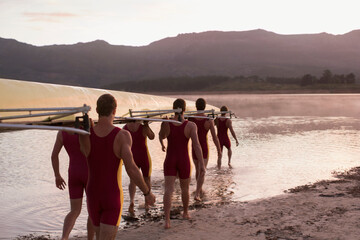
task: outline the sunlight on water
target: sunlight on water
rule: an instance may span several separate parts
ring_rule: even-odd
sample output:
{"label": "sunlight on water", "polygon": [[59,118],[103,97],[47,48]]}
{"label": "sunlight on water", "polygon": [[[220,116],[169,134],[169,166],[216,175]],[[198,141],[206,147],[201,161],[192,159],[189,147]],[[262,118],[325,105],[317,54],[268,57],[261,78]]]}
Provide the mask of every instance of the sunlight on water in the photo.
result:
{"label": "sunlight on water", "polygon": [[[233,169],[227,168],[227,154],[225,149],[223,160],[223,169],[216,170],[216,150],[210,136],[208,137],[210,145],[210,158],[204,187],[206,191],[205,201],[210,202],[230,198],[239,201],[247,201],[281,194],[287,189],[319,180],[332,178],[332,172],[351,168],[358,165],[360,130],[360,123],[358,113],[353,111],[358,104],[359,95],[306,95],[208,95],[203,97],[216,106],[226,105],[242,118],[233,119],[233,126],[241,145],[237,147],[231,137],[233,153],[232,161]],[[69,209],[68,190],[60,191],[55,186],[50,157],[57,132],[51,131],[25,130],[27,131],[6,132],[0,134],[0,205],[0,239],[13,238],[20,234],[39,233],[49,233],[54,236],[60,236],[63,220]],[[148,142],[153,164],[152,183],[157,199],[156,208],[162,210],[163,182],[162,164],[166,154],[161,151],[157,135],[160,123],[151,123],[156,139]],[[86,204],[84,203],[82,212],[72,232],[72,236],[86,234],[86,221],[87,217]],[[61,174],[67,180],[68,157],[63,148],[60,157]],[[124,169],[123,173],[124,203],[123,214],[126,214],[128,203],[127,185],[129,180]],[[178,186],[174,198],[174,205],[181,205]],[[143,196],[137,191],[136,206],[143,205]],[[195,190],[194,167],[192,173],[191,192]],[[187,99],[196,100],[197,96],[182,96]],[[323,105],[330,106],[327,113]],[[145,210],[136,208],[138,214]],[[352,109],[345,109],[344,105]]]}
{"label": "sunlight on water", "polygon": [[[359,148],[359,144],[356,140],[360,138],[359,125],[359,120],[339,118],[337,123],[334,119],[321,118],[316,126],[312,125],[314,118],[310,118],[304,117],[303,121],[307,120],[308,124],[302,122],[299,126],[294,120],[294,126],[283,126],[276,130],[273,127],[273,119],[269,119],[268,124],[261,120],[261,127],[256,126],[256,120],[251,121],[252,128],[244,129],[237,131],[243,133],[239,151],[235,151],[234,158],[236,169],[241,169],[242,174],[234,174],[234,180],[236,184],[233,191],[235,192],[233,199],[238,200],[250,200],[256,198],[268,197],[275,194],[279,194],[284,190],[296,186],[323,179],[328,179],[332,177],[331,172],[347,169],[358,164]],[[354,129],[344,130],[342,127],[345,121],[348,128],[353,124]],[[328,130],[323,127],[328,125]],[[258,188],[258,186],[263,186],[263,188]]]}

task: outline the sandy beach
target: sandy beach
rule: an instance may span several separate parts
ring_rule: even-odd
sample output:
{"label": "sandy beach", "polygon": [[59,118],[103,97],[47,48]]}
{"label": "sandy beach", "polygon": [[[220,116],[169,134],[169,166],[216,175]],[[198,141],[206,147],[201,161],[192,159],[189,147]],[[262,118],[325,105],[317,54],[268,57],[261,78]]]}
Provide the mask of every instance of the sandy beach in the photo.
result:
{"label": "sandy beach", "polygon": [[360,168],[355,168],[343,173],[336,173],[336,180],[322,181],[290,189],[285,193],[275,197],[246,202],[220,202],[213,205],[191,211],[192,220],[182,220],[179,214],[174,216],[171,229],[165,230],[163,226],[163,219],[156,219],[152,221],[146,221],[138,225],[129,226],[128,228],[119,230],[116,239],[142,239],[146,240],[165,239],[259,239],[360,239]]}

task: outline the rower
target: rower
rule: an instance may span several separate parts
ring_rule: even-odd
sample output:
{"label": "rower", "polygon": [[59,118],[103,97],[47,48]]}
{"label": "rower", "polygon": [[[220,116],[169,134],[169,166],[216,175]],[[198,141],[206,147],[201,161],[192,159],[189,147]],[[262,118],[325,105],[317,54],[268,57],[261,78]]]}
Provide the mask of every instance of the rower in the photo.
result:
{"label": "rower", "polygon": [[[221,160],[221,150],[219,141],[215,131],[214,122],[212,118],[205,115],[206,113],[211,114],[215,111],[212,110],[205,111],[206,105],[206,101],[202,98],[198,98],[196,101],[196,107],[197,111],[189,112],[185,112],[187,115],[189,120],[193,122],[197,125],[197,131],[199,139],[200,144],[202,149],[205,168],[206,168],[208,163],[209,157],[208,143],[207,139],[207,135],[210,129],[212,137],[214,143],[217,149],[218,157],[218,161]],[[196,201],[200,201],[203,195],[203,191],[202,187],[205,179],[205,175],[200,175],[200,163],[196,156],[194,149],[193,148],[192,153],[193,160],[196,170],[196,177],[197,185],[194,198]]]}
{"label": "rower", "polygon": [[[240,145],[239,144],[238,140],[232,126],[232,122],[231,119],[226,117],[226,114],[229,113],[231,118],[232,114],[232,113],[227,110],[229,109],[225,106],[221,106],[220,112],[221,116],[216,118],[215,122],[217,129],[217,135],[219,139],[221,151],[222,153],[224,145],[227,148],[228,152],[228,164],[229,168],[232,168],[231,163],[232,152],[231,147],[231,143],[228,134],[228,128],[236,142],[236,146]],[[221,157],[218,161],[218,169],[221,169]]]}

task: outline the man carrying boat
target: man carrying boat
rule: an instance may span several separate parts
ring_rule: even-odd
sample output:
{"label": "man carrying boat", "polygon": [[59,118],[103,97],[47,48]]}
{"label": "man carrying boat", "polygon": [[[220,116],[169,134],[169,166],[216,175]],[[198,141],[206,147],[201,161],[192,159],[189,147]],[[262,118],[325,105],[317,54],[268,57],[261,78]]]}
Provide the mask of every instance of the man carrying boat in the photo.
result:
{"label": "man carrying boat", "polygon": [[[123,129],[129,131],[131,135],[132,139],[132,146],[131,148],[134,160],[137,166],[141,170],[144,179],[149,189],[151,189],[151,171],[152,167],[151,158],[148,150],[147,143],[147,137],[151,140],[155,139],[155,135],[149,126],[148,121],[144,121],[144,125],[137,121],[133,121],[126,124]],[[132,217],[135,213],[134,208],[134,201],[136,189],[136,186],[130,178],[129,189],[130,203],[128,211]],[[145,207],[146,211],[149,210],[149,206],[145,202]]]}
{"label": "man carrying boat", "polygon": [[144,180],[140,171],[134,162],[131,150],[132,141],[130,133],[114,126],[113,121],[115,116],[117,104],[115,98],[109,94],[105,94],[98,97],[97,104],[98,122],[94,128],[91,128],[91,132],[90,136],[80,136],[80,144],[82,152],[86,156],[88,161],[89,175],[87,189],[88,211],[96,232],[96,239],[115,239],[117,231],[121,218],[123,195],[121,183],[121,176],[122,162],[124,163],[127,173],[132,180],[140,189],[144,193],[146,204],[153,205],[155,201],[155,197],[151,192]]}
{"label": "man carrying boat", "polygon": [[[217,134],[219,139],[221,151],[222,153],[224,145],[228,150],[228,165],[231,169],[231,159],[232,155],[231,144],[228,134],[228,128],[236,142],[236,146],[240,145],[239,144],[238,140],[232,126],[232,122],[230,118],[225,117],[227,112],[228,112],[228,108],[226,106],[222,106],[220,110],[221,112],[221,116],[215,119],[215,123],[217,127]],[[218,161],[218,169],[221,169],[221,157]]]}
{"label": "man carrying boat", "polygon": [[[85,156],[80,152],[79,137],[77,135],[63,131],[59,131],[54,145],[51,157],[53,170],[54,171],[56,187],[62,190],[65,189],[66,183],[60,174],[59,165],[59,154],[62,147],[64,147],[69,156],[68,183],[69,192],[71,209],[64,220],[63,230],[61,240],[67,240],[74,225],[76,220],[80,214],[82,206],[83,193],[86,187],[88,176],[88,170]],[[87,227],[87,233],[88,239],[93,239],[94,235],[94,230],[89,217],[88,216]]]}
{"label": "man carrying boat", "polygon": [[[208,163],[209,157],[209,152],[207,138],[208,131],[210,130],[212,137],[214,143],[217,149],[218,157],[218,162],[222,155],[218,137],[217,136],[215,131],[214,122],[212,119],[206,118],[205,114],[200,112],[206,109],[206,101],[202,98],[198,98],[196,101],[196,108],[199,113],[188,119],[193,122],[197,125],[197,131],[200,144],[202,149],[204,164],[206,169]],[[194,199],[200,202],[203,192],[202,187],[205,179],[205,175],[200,175],[200,162],[196,156],[194,149],[193,148],[192,153],[193,160],[196,170],[196,175],[197,185]],[[198,118],[195,117],[198,116]]]}
{"label": "man carrying boat", "polygon": [[200,175],[205,175],[205,169],[203,160],[201,147],[197,135],[197,128],[195,124],[184,119],[184,113],[186,106],[184,99],[176,99],[173,104],[173,109],[181,109],[180,113],[176,112],[173,119],[182,122],[180,123],[172,123],[166,122],[162,123],[159,135],[159,139],[163,146],[163,139],[167,138],[168,143],[165,161],[164,162],[164,167],[165,189],[164,197],[165,227],[166,229],[170,228],[170,213],[172,197],[175,181],[178,175],[180,181],[182,204],[183,202],[183,218],[187,219],[191,218],[188,212],[189,200],[189,190],[191,170],[188,148],[188,142],[191,137],[193,148],[200,163]]}

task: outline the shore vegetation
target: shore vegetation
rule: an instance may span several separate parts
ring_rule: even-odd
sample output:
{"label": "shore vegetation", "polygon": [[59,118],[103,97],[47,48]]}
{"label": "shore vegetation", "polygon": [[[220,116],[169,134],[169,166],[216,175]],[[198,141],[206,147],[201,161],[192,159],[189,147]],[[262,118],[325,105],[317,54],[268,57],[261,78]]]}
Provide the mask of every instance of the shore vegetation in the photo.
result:
{"label": "shore vegetation", "polygon": [[337,74],[333,74],[330,70],[326,69],[320,77],[314,76],[310,74],[304,74],[303,76],[294,78],[286,77],[274,77],[246,76],[202,76],[192,77],[188,76],[178,77],[173,77],[145,80],[122,82],[105,86],[104,88],[115,90],[145,93],[164,93],[185,92],[189,93],[194,92],[217,92],[264,93],[360,93],[360,84],[357,84],[356,77],[354,73]]}

